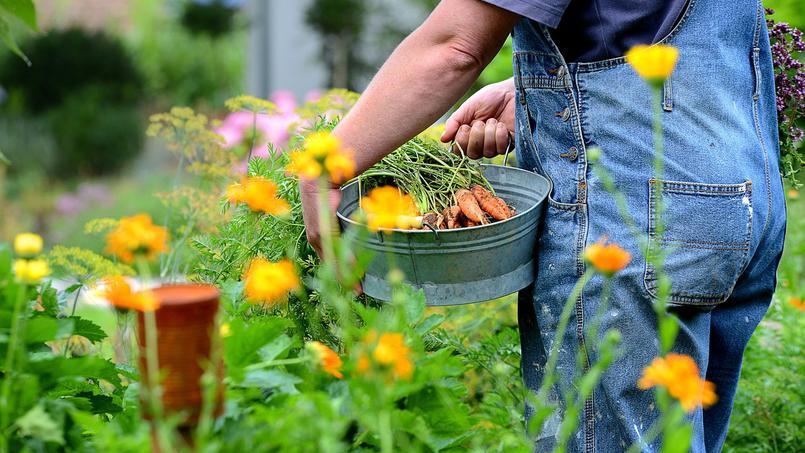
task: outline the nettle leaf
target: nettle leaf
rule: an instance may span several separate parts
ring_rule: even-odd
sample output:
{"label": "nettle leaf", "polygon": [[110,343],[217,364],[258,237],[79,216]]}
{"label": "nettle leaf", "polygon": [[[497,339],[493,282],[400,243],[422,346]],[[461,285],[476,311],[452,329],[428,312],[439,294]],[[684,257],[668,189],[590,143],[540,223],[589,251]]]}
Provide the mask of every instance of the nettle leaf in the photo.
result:
{"label": "nettle leaf", "polygon": [[247,325],[242,319],[235,319],[230,322],[231,335],[225,338],[225,361],[230,374],[238,378],[242,377],[242,368],[259,359],[259,351],[265,346],[283,336],[285,329],[291,324],[287,320],[274,317],[251,320]]}
{"label": "nettle leaf", "polygon": [[284,357],[293,345],[294,341],[288,336],[283,334],[278,337],[259,350],[259,356],[262,361],[269,361]]}
{"label": "nettle leaf", "polygon": [[36,11],[33,0],[0,0],[0,7],[4,8],[8,13],[14,16],[27,26],[33,30],[37,30],[38,26],[37,27]]}
{"label": "nettle leaf", "polygon": [[108,336],[100,326],[89,320],[75,316],[67,318],[74,321],[73,335],[80,335],[85,337],[93,343],[99,342],[103,340]]}
{"label": "nettle leaf", "polygon": [[276,369],[265,369],[263,370],[253,370],[246,372],[244,379],[238,385],[242,387],[268,389],[278,389],[281,393],[294,394],[300,393],[295,386],[303,381],[301,378],[288,372]]}
{"label": "nettle leaf", "polygon": [[35,316],[28,321],[25,333],[25,340],[27,344],[38,343],[42,343],[48,341],[62,339],[69,337],[73,331],[74,323],[72,319],[63,318],[59,319],[41,315]]}
{"label": "nettle leaf", "polygon": [[39,403],[17,420],[15,424],[18,428],[21,436],[39,439],[45,442],[52,442],[60,445],[64,445],[64,440],[62,428]]}
{"label": "nettle leaf", "polygon": [[61,357],[51,357],[44,359],[29,361],[29,367],[31,371],[39,375],[43,388],[51,388],[61,379],[79,377],[101,379],[108,381],[116,386],[120,386],[121,384],[117,369],[113,363],[100,357],[89,356],[85,357],[69,358]]}
{"label": "nettle leaf", "polygon": [[44,313],[55,317],[59,313],[58,297],[58,293],[55,288],[53,288],[50,281],[44,283],[40,293],[40,304],[44,309]]}

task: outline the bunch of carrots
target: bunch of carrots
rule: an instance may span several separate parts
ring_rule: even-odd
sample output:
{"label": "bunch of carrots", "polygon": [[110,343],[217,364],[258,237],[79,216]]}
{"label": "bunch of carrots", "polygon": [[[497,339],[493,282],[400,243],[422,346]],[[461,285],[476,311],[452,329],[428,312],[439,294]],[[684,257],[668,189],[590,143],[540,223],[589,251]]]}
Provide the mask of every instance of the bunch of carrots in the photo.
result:
{"label": "bunch of carrots", "polygon": [[425,213],[422,217],[423,228],[438,229],[454,229],[488,224],[497,221],[505,220],[515,215],[515,210],[503,200],[495,195],[491,186],[483,175],[480,164],[462,155],[455,154],[438,142],[424,137],[417,137],[403,145],[360,176],[361,191],[384,185],[393,185],[412,197],[420,213]]}
{"label": "bunch of carrots", "polygon": [[479,185],[473,185],[470,190],[464,189],[457,190],[454,195],[456,204],[447,208],[440,213],[429,212],[423,216],[423,224],[437,229],[452,229],[484,225],[497,221],[505,220],[514,216],[516,212],[514,208],[507,205],[506,202],[485,188]]}

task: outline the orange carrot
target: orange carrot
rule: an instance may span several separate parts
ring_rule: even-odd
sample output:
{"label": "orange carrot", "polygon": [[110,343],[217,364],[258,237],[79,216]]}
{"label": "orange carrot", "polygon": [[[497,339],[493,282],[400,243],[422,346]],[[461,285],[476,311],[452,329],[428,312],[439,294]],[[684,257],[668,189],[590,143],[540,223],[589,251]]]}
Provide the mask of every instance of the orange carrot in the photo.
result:
{"label": "orange carrot", "polygon": [[472,227],[480,225],[480,223],[475,222],[471,220],[465,216],[461,216],[460,222],[462,227]]}
{"label": "orange carrot", "polygon": [[440,224],[443,222],[443,218],[440,214],[433,212],[427,212],[423,217],[423,229],[428,228],[424,225],[429,225],[433,228],[438,229]]}
{"label": "orange carrot", "polygon": [[475,198],[479,205],[483,210],[497,220],[504,220],[512,217],[511,212],[507,204],[501,198],[494,196],[491,192],[479,185],[474,185],[471,189],[472,194]]}
{"label": "orange carrot", "polygon": [[460,215],[461,217],[461,209],[457,206],[452,206],[445,209],[443,213],[443,217],[445,218],[445,224],[447,229],[454,229],[460,227],[459,220]]}
{"label": "orange carrot", "polygon": [[474,195],[469,191],[465,189],[460,189],[456,191],[455,196],[457,202],[462,212],[466,217],[474,222],[484,225],[489,223],[484,212],[479,205]]}

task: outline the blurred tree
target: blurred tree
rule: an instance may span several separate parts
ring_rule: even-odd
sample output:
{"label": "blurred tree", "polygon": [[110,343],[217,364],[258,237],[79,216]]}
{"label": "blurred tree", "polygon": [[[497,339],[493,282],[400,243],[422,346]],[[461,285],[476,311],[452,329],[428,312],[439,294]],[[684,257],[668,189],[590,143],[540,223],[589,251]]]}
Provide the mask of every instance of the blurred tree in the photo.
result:
{"label": "blurred tree", "polygon": [[35,64],[30,67],[17,59],[9,57],[0,65],[0,80],[9,93],[15,107],[30,113],[41,113],[63,103],[67,97],[89,85],[100,85],[107,91],[108,101],[130,103],[138,101],[142,93],[142,80],[133,60],[119,40],[100,32],[92,33],[76,28],[64,30],[52,30],[25,43],[23,49]]}
{"label": "blurred tree", "polygon": [[13,162],[15,156],[24,155],[19,163],[32,162],[26,169],[23,165],[11,167],[17,174],[32,170],[44,171],[62,178],[73,178],[86,175],[99,175],[117,170],[140,152],[143,135],[139,107],[143,93],[142,77],[133,60],[119,40],[104,33],[73,28],[64,30],[52,30],[25,43],[22,48],[34,63],[30,67],[10,53],[0,64],[0,80],[10,96],[4,107],[5,112],[14,114],[17,120],[28,117],[46,121],[55,140],[55,159],[48,159],[47,153],[33,155],[36,150],[26,146],[7,150]]}
{"label": "blurred tree", "polygon": [[234,26],[234,19],[240,5],[240,2],[236,0],[192,0],[185,3],[183,9],[181,16],[181,23],[187,30],[195,34],[205,34],[214,38],[227,34],[233,30]]}
{"label": "blurred tree", "polygon": [[368,9],[366,0],[314,0],[306,13],[306,21],[309,26],[320,35],[322,44],[321,54],[329,73],[329,87],[355,89],[356,78],[363,63],[357,51],[360,40],[365,28]]}

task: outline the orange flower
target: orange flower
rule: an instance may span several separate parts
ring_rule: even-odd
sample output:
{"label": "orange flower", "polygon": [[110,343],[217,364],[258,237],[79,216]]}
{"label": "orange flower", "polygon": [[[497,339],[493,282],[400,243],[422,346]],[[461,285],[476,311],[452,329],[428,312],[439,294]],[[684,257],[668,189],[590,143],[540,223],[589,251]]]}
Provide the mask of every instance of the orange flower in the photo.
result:
{"label": "orange flower", "polygon": [[789,189],[787,193],[788,197],[788,198],[793,200],[798,199],[800,195],[798,190],[791,188],[793,189]]}
{"label": "orange flower", "polygon": [[367,196],[363,197],[360,202],[360,207],[366,213],[368,229],[374,232],[383,229],[409,229],[421,226],[421,218],[414,202],[410,195],[402,193],[398,188],[390,186],[383,186],[372,189]]}
{"label": "orange flower", "polygon": [[339,184],[354,176],[356,166],[351,150],[345,149],[338,138],[328,132],[316,132],[309,135],[305,140],[304,149],[293,152],[289,154],[290,162],[286,167],[286,171],[303,179],[315,179],[323,175],[327,176],[332,183]]}
{"label": "orange flower", "polygon": [[788,301],[791,306],[801,311],[805,311],[805,301],[803,300],[798,297],[792,297],[794,296],[790,297]]}
{"label": "orange flower", "polygon": [[120,309],[132,309],[140,311],[153,311],[159,307],[158,301],[151,292],[134,291],[123,276],[112,276],[103,279],[104,287],[101,291],[101,297],[105,298],[109,303]]}
{"label": "orange flower", "polygon": [[[394,377],[398,379],[410,380],[413,373],[413,366],[410,349],[405,343],[404,336],[400,333],[383,333],[378,338],[371,355],[375,362],[380,366],[390,368]],[[358,363],[358,371],[365,372],[368,368],[368,358],[361,356]],[[367,335],[364,341],[372,344],[377,336],[375,332],[371,331]]]}
{"label": "orange flower", "polygon": [[330,176],[330,181],[336,184],[344,183],[355,175],[356,165],[351,153],[343,151],[338,151],[340,152],[333,153],[326,157],[324,163],[325,168]]}
{"label": "orange flower", "polygon": [[155,258],[158,254],[167,251],[168,232],[166,228],[154,225],[150,216],[146,214],[141,214],[133,216],[122,218],[115,229],[108,233],[106,238],[107,243],[106,252],[116,256],[123,261],[129,263],[133,261],[136,256],[143,256],[150,260]]}
{"label": "orange flower", "polygon": [[616,244],[611,243],[607,244],[604,238],[596,243],[589,245],[583,254],[585,258],[598,272],[610,276],[623,269],[628,265],[631,260],[631,254]]}
{"label": "orange flower", "polygon": [[283,260],[275,263],[262,258],[254,258],[250,264],[244,276],[245,284],[245,293],[248,300],[257,303],[272,303],[285,300],[289,292],[299,289],[299,281],[292,263],[288,260]]}
{"label": "orange flower", "polygon": [[252,211],[265,213],[271,215],[285,215],[290,211],[290,207],[286,201],[277,197],[277,187],[276,183],[268,179],[259,176],[244,178],[240,184],[233,184],[228,187],[226,194],[231,204],[245,203]]}
{"label": "orange flower", "polygon": [[289,154],[290,161],[286,167],[286,171],[291,174],[293,174],[300,178],[312,180],[317,178],[322,174],[323,170],[321,163],[319,162],[312,156],[303,151],[294,151]]}
{"label": "orange flower", "polygon": [[645,368],[642,376],[637,384],[639,388],[644,390],[656,386],[665,387],[673,397],[680,401],[682,408],[689,412],[699,406],[708,407],[714,404],[717,400],[714,384],[701,378],[697,364],[689,355],[670,353],[663,357],[655,358],[650,365]]}
{"label": "orange flower", "polygon": [[321,368],[327,373],[339,379],[343,379],[343,375],[340,370],[342,366],[342,361],[338,354],[330,348],[322,343],[317,341],[313,341],[306,344],[307,349],[312,353]]}

